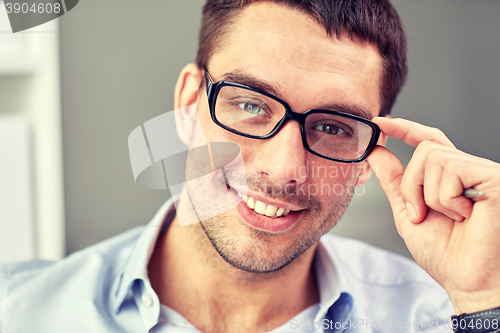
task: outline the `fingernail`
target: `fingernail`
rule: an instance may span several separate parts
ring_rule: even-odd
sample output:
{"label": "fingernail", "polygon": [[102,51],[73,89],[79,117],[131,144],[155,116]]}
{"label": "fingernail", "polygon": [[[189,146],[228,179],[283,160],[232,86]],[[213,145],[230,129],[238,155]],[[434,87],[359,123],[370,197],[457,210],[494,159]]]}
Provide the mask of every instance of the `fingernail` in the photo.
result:
{"label": "fingernail", "polygon": [[405,205],[406,205],[407,213],[408,218],[412,221],[414,221],[416,218],[416,213],[414,208],[412,204],[408,202],[406,202]]}

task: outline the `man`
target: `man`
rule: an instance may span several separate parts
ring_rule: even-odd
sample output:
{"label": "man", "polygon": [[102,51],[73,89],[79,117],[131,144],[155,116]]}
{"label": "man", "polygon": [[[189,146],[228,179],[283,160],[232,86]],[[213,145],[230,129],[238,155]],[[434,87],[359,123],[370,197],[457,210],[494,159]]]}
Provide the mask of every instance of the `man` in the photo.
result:
{"label": "man", "polygon": [[[202,331],[207,332],[364,331],[451,330],[445,321],[449,315],[482,311],[500,306],[499,223],[499,164],[459,152],[440,131],[401,119],[390,119],[388,115],[405,78],[405,41],[397,14],[385,1],[311,1],[311,7],[299,1],[212,1],[205,6],[197,64],[186,65],[179,78],[175,93],[177,127],[181,140],[193,151],[207,143],[224,142],[239,146],[242,163],[225,167],[223,189],[215,174],[186,183],[175,209],[169,201],[152,221],[151,227],[130,232],[76,254],[56,264],[38,263],[5,266],[0,279],[0,327],[6,332]],[[390,201],[396,225],[417,263],[446,291],[447,295],[419,268],[409,262],[357,242],[323,235],[336,224],[351,198],[355,184],[364,184],[372,169]],[[418,148],[406,170],[392,153],[382,147],[388,135]],[[489,322],[487,330],[473,322],[475,330],[497,331],[498,312],[476,316]],[[197,172],[203,162],[196,154],[187,154],[186,173]],[[217,199],[222,191],[230,197],[235,206],[225,211]],[[473,201],[463,195],[465,188],[480,191]],[[336,178],[320,170],[341,170]],[[42,310],[27,299],[45,303]],[[329,189],[318,193],[311,189]]]}

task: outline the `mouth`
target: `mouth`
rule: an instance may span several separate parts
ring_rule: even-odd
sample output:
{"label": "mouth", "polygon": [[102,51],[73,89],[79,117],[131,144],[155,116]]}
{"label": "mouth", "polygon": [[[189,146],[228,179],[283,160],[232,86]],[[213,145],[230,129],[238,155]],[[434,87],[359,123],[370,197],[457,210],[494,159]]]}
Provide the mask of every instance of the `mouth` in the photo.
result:
{"label": "mouth", "polygon": [[258,214],[267,216],[268,217],[275,218],[286,217],[292,210],[281,207],[276,206],[262,202],[246,195],[244,195],[239,192],[237,192],[238,195],[248,207]]}
{"label": "mouth", "polygon": [[256,228],[271,232],[282,232],[289,229],[293,226],[304,211],[303,209],[298,209],[294,207],[288,207],[284,205],[268,202],[264,202],[265,199],[243,194],[233,188],[228,186],[228,189],[232,192],[236,205],[236,209],[239,213],[245,222]]}

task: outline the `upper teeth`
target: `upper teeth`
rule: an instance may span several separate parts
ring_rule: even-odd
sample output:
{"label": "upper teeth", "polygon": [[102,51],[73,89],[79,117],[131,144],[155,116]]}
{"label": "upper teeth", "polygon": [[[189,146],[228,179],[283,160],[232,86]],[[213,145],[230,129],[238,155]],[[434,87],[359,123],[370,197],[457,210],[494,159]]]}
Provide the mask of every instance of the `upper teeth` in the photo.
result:
{"label": "upper teeth", "polygon": [[284,208],[266,204],[253,198],[246,195],[242,195],[239,191],[238,194],[247,205],[249,207],[259,214],[275,218],[283,216],[287,216],[291,210]]}

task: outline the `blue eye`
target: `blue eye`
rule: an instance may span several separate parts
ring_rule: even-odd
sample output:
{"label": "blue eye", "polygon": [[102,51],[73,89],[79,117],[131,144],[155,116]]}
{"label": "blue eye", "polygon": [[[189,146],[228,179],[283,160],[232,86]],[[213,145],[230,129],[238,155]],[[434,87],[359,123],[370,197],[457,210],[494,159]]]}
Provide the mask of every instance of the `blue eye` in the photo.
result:
{"label": "blue eye", "polygon": [[248,103],[238,103],[238,106],[243,110],[248,113],[257,115],[258,114],[265,115],[266,113],[264,109],[259,105],[258,104],[250,103],[246,102]]}

